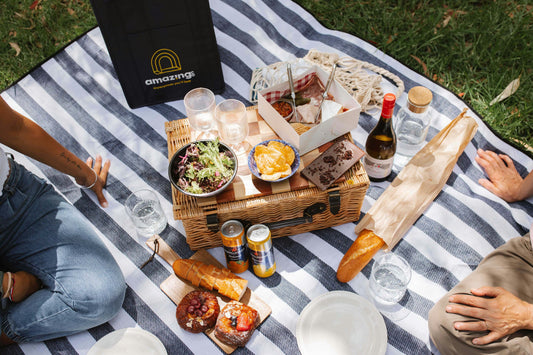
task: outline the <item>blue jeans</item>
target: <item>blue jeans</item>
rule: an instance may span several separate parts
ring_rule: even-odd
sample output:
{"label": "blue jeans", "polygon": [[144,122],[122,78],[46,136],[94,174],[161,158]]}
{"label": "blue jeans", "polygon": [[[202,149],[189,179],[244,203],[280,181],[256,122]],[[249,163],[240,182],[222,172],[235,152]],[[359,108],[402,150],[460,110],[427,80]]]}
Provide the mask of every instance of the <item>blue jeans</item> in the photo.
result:
{"label": "blue jeans", "polygon": [[122,273],[111,254],[95,232],[94,228],[81,213],[59,195],[52,186],[28,171],[22,165],[10,160],[11,171],[0,198],[0,270],[14,272],[23,270],[36,276],[44,286],[20,303],[9,303],[0,313],[0,328],[8,337],[17,342],[42,341],[76,333],[104,323],[110,319],[120,310],[125,294],[125,283]]}

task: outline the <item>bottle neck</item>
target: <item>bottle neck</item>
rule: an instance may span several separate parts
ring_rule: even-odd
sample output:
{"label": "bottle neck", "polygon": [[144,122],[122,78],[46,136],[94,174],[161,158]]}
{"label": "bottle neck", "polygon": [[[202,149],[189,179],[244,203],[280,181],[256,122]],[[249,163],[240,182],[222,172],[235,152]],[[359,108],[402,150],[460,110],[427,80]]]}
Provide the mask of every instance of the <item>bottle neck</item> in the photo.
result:
{"label": "bottle neck", "polygon": [[384,119],[388,119],[392,118],[393,114],[393,112],[394,106],[390,107],[383,107],[381,114],[380,119],[382,118]]}
{"label": "bottle neck", "polygon": [[379,118],[378,122],[372,131],[374,133],[378,133],[385,134],[390,136],[394,136],[395,134],[392,125],[392,118],[390,117],[388,118],[380,115],[380,120]]}

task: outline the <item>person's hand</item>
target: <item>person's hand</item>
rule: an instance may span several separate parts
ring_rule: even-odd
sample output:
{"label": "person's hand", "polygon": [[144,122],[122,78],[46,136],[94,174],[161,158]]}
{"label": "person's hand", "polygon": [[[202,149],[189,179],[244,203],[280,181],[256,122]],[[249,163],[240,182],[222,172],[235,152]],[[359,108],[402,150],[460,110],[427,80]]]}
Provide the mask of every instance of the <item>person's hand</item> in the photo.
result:
{"label": "person's hand", "polygon": [[503,154],[496,154],[495,152],[478,149],[478,154],[475,159],[478,164],[484,169],[489,179],[479,179],[478,183],[496,195],[508,202],[513,202],[518,201],[524,198],[521,194],[521,187],[523,180],[517,171],[511,158]]}
{"label": "person's hand", "polygon": [[97,176],[97,180],[95,185],[91,188],[95,193],[100,204],[105,209],[108,205],[107,201],[104,196],[103,192],[103,188],[105,187],[110,166],[111,163],[110,160],[106,160],[102,166],[102,157],[99,155],[97,155],[94,161],[94,167],[93,164],[93,160],[90,156],[85,163],[96,172]]}
{"label": "person's hand", "polygon": [[462,294],[455,294],[449,297],[450,304],[445,308],[447,312],[479,319],[474,321],[455,322],[454,328],[461,331],[482,332],[486,331],[490,332],[486,335],[473,339],[473,343],[477,345],[485,345],[497,340],[507,335],[512,334],[521,329],[530,329],[533,315],[533,305],[521,300],[505,289],[500,287],[483,287],[471,290],[472,295]]}

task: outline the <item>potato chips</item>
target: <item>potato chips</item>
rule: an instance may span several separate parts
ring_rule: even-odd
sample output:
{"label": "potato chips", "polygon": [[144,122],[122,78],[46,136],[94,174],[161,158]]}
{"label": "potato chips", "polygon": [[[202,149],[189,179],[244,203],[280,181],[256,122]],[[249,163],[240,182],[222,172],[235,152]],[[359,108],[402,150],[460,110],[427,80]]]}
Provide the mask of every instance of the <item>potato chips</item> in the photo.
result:
{"label": "potato chips", "polygon": [[256,146],[254,154],[254,159],[262,179],[269,181],[274,181],[290,175],[292,170],[291,166],[295,158],[295,154],[293,150],[290,146],[277,141],[269,141],[267,145],[260,145]]}

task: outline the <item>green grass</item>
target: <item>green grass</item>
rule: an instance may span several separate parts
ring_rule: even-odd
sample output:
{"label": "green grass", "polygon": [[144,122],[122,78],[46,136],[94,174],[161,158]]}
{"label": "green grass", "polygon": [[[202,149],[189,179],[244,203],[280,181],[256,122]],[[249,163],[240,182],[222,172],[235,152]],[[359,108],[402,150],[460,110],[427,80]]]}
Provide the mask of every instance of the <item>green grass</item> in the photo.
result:
{"label": "green grass", "polygon": [[[444,86],[461,97],[477,111],[493,129],[504,138],[533,147],[533,99],[532,76],[533,50],[531,46],[531,39],[533,32],[533,6],[526,1],[442,1],[416,0],[395,2],[379,0],[368,1],[350,0],[295,0],[313,14],[326,27],[350,33],[368,41],[386,53]],[[1,0],[0,5],[0,59],[2,66],[0,77],[0,90],[7,88],[37,65],[96,24],[89,0],[49,0],[31,1]],[[489,104],[508,84],[520,76],[521,84],[516,93],[502,102],[491,106]],[[17,56],[16,46],[21,49]]]}
{"label": "green grass", "polygon": [[[38,1],[28,0],[23,1],[9,0],[0,0],[0,60],[2,64],[0,72],[0,91],[2,91],[26,74],[37,65],[46,59],[52,56],[59,50],[97,24],[89,0],[42,0]],[[33,9],[32,4],[37,4]]]}
{"label": "green grass", "polygon": [[[314,0],[295,0],[307,9],[326,27],[350,33],[368,41],[389,55],[444,86],[461,97],[475,109],[495,131],[508,140],[519,141],[533,148],[533,98],[532,75],[533,51],[530,40],[533,36],[533,6],[526,1],[400,1],[396,2],[379,0],[367,1],[341,0],[318,1]],[[489,106],[490,102],[513,80],[520,76],[521,84],[516,93],[502,102]]]}

